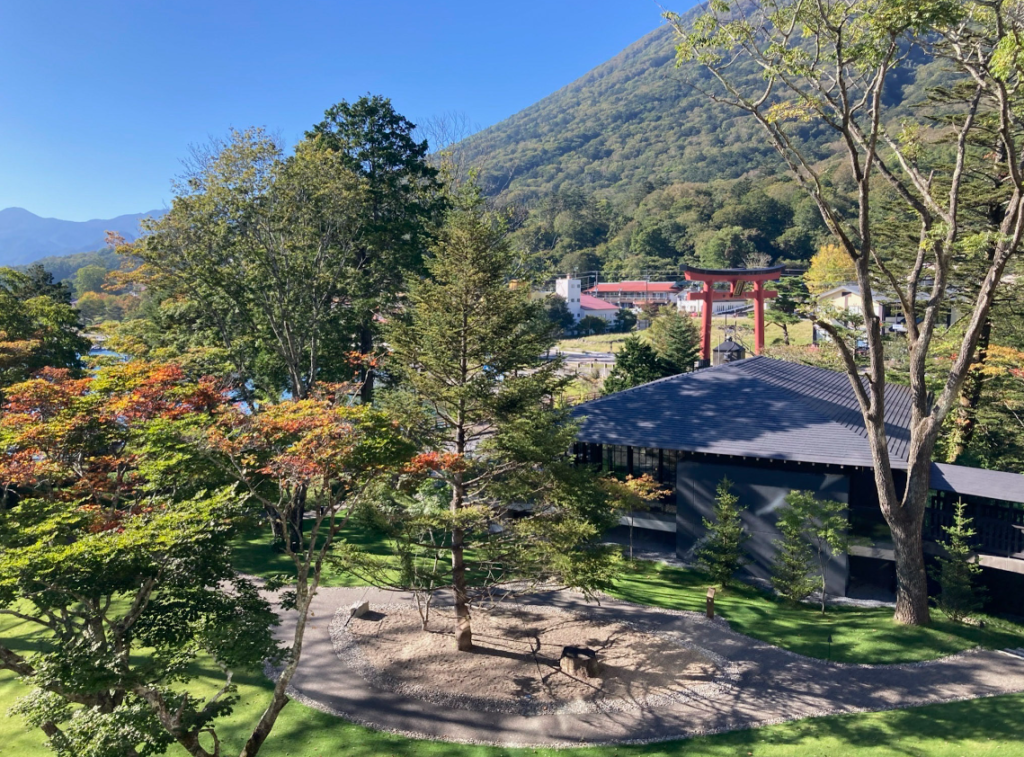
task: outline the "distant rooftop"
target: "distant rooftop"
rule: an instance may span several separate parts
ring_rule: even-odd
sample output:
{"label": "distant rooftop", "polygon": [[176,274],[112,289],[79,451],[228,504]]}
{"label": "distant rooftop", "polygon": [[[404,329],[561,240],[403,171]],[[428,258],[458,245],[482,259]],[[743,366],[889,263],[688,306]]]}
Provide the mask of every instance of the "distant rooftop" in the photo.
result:
{"label": "distant rooftop", "polygon": [[597,292],[606,292],[613,293],[617,292],[632,293],[655,292],[669,292],[680,291],[683,287],[677,282],[622,281],[624,282],[603,282],[585,291],[592,293]]}
{"label": "distant rooftop", "polygon": [[[846,373],[757,356],[667,378],[578,405],[571,412],[581,422],[577,439],[583,442],[688,451],[730,456],[873,468],[864,422]],[[932,463],[930,488],[1024,504],[1024,475],[961,466]],[[907,468],[911,398],[908,387],[886,384],[886,427],[888,444],[893,468]]]}
{"label": "distant rooftop", "polygon": [[581,294],[580,299],[580,304],[583,309],[607,311],[616,311],[620,308],[613,304],[589,295]]}
{"label": "distant rooftop", "polygon": [[[583,442],[650,447],[737,456],[868,467],[873,465],[862,415],[845,373],[757,356],[667,378],[581,404],[572,411],[581,422],[578,438]],[[889,448],[895,467],[906,467],[911,398],[907,387],[887,385],[886,416]]]}

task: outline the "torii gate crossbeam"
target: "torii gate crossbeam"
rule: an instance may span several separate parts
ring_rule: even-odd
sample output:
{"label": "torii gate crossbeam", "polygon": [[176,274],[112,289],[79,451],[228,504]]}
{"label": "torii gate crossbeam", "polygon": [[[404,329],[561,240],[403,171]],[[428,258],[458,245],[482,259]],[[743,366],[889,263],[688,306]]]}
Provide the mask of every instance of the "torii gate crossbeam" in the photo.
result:
{"label": "torii gate crossbeam", "polygon": [[[707,269],[683,266],[686,280],[703,282],[703,289],[699,292],[688,292],[687,299],[702,301],[702,331],[701,356],[705,364],[709,362],[712,354],[711,335],[713,300],[718,299],[735,298],[740,297],[754,300],[755,336],[755,355],[763,352],[765,339],[764,300],[774,298],[778,293],[764,289],[764,282],[779,279],[784,266],[780,265],[767,268],[755,269]],[[713,288],[715,283],[725,282],[730,285],[728,291],[717,291]],[[745,292],[745,286],[748,282],[753,285],[753,291]]]}

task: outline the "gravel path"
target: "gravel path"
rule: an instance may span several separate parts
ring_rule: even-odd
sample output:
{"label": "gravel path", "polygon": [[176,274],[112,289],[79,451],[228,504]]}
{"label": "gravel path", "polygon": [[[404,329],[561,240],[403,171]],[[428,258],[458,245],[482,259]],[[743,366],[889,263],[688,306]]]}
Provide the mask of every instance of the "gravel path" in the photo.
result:
{"label": "gravel path", "polygon": [[[679,633],[690,642],[727,660],[733,682],[685,701],[673,701],[656,708],[643,707],[576,714],[525,715],[457,709],[376,689],[335,655],[329,627],[339,607],[344,614],[353,602],[368,600],[372,606],[413,600],[400,594],[359,588],[324,588],[315,597],[302,655],[290,692],[296,701],[371,727],[413,737],[508,746],[567,746],[590,744],[654,742],[753,727],[821,715],[894,709],[1024,691],[1024,656],[995,651],[972,651],[932,662],[890,666],[843,665],[806,658],[728,630],[723,622],[710,622],[698,614],[663,610],[606,598],[597,606],[567,592],[538,595],[523,603],[549,604],[600,618],[638,623],[660,632]],[[291,638],[290,624],[286,616],[281,628],[282,638]]]}

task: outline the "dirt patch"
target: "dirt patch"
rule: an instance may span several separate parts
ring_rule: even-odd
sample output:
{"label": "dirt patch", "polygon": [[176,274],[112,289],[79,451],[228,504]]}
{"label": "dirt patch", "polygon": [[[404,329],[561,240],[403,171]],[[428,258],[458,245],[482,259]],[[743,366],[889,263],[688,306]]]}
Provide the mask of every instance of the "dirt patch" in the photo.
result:
{"label": "dirt patch", "polygon": [[[418,613],[411,607],[381,608],[382,617],[353,619],[346,624],[337,621],[331,631],[339,657],[355,665],[366,678],[379,687],[459,707],[525,712],[582,711],[613,708],[648,706],[661,700],[697,694],[699,689],[713,685],[718,667],[710,654],[686,645],[683,640],[666,634],[649,633],[622,622],[604,622],[554,609],[506,607],[473,611],[474,652],[456,652],[452,633],[454,614],[443,609],[432,611],[429,631],[423,631]],[[573,677],[559,670],[559,659],[564,646],[585,646],[597,651],[600,667],[597,678]]]}

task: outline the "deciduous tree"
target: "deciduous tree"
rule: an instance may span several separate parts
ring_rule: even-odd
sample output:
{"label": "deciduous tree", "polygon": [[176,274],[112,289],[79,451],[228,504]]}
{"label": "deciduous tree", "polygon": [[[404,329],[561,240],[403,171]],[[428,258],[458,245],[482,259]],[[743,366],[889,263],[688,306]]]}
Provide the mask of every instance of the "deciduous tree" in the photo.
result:
{"label": "deciduous tree", "polygon": [[[1024,123],[1020,104],[1022,22],[1015,5],[934,0],[909,4],[895,0],[778,3],[767,0],[734,11],[726,2],[716,2],[689,27],[670,13],[679,35],[679,59],[699,62],[712,83],[689,82],[710,97],[742,109],[760,126],[792,174],[817,207],[836,244],[853,265],[862,296],[868,368],[865,373],[828,318],[818,321],[840,348],[867,429],[881,509],[893,536],[898,587],[895,620],[901,623],[927,625],[929,614],[922,536],[932,454],[944,421],[959,397],[1006,265],[1019,249],[1024,229],[1024,164],[1021,157]],[[905,313],[912,403],[906,486],[897,489],[885,429],[886,361],[882,324],[874,309],[876,281]],[[892,117],[893,102],[886,97],[902,64],[910,55],[946,62],[957,78],[953,97],[931,103],[943,127],[930,133]],[[936,328],[948,307],[952,272],[970,263],[979,270],[963,336],[942,389],[933,398],[925,378]],[[802,147],[797,136],[809,123],[833,132],[849,168],[857,199],[850,213],[823,179],[817,161]],[[998,221],[983,225],[963,223],[964,184],[972,174],[990,176],[1002,190],[991,195],[999,206]],[[917,242],[900,257],[877,243],[879,224],[908,223],[904,215],[917,227]],[[905,212],[881,217],[872,210],[884,193]],[[764,75],[758,80],[735,74],[740,63],[753,63]],[[972,142],[981,129],[990,136],[986,148]]]}

